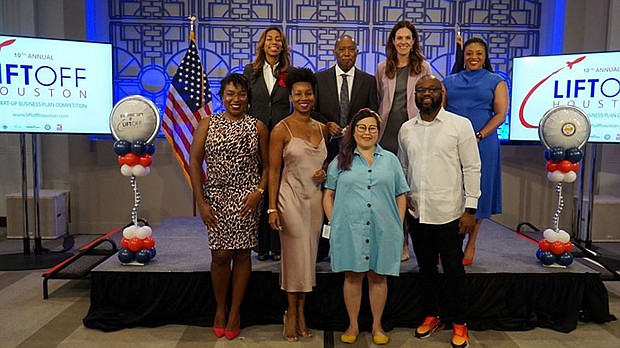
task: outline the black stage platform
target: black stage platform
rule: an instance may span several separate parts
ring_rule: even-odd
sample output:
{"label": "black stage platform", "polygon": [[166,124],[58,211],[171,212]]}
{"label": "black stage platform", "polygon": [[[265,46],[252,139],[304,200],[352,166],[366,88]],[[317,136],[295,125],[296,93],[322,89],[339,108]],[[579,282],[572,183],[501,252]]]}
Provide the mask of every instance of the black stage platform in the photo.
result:
{"label": "black stage platform", "polygon": [[[491,221],[484,221],[478,240],[475,264],[467,269],[470,305],[468,327],[474,330],[529,330],[535,327],[549,328],[561,332],[569,332],[575,329],[579,320],[602,323],[616,319],[609,312],[607,291],[597,272],[577,262],[565,269],[542,267],[535,258],[536,244]],[[169,324],[212,326],[215,307],[209,271],[210,257],[205,230],[199,218],[169,218],[154,229],[157,251],[157,257],[146,266],[123,266],[114,255],[91,272],[91,307],[83,322],[86,327],[107,331],[139,326],[152,327]],[[258,262],[253,253],[253,270],[241,313],[242,326],[282,323],[282,315],[286,307],[286,295],[279,287],[279,262]],[[306,317],[311,328],[330,331],[343,331],[349,325],[342,294],[343,274],[331,273],[328,261],[317,264],[317,287],[307,296]],[[423,319],[420,283],[416,261],[413,257],[402,264],[400,277],[388,277],[389,294],[383,318],[386,331],[396,327],[416,327]],[[371,323],[371,315],[366,292],[361,305],[360,324],[361,330],[369,330]]]}

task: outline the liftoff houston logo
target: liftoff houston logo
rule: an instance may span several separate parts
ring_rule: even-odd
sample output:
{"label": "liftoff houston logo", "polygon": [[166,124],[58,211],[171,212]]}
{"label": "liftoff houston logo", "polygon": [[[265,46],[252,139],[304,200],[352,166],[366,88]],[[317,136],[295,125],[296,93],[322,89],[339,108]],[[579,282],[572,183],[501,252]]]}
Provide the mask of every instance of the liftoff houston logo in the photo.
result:
{"label": "liftoff houston logo", "polygon": [[[554,71],[534,85],[527,93],[521,104],[519,108],[519,119],[522,125],[527,128],[538,128],[538,125],[533,125],[526,121],[524,113],[525,108],[530,98],[539,87],[543,85],[546,81],[554,75],[558,73],[562,70],[567,67],[570,69],[572,69],[574,65],[579,63],[583,61],[587,56],[582,56],[572,61],[566,62],[566,66],[558,69]],[[557,97],[558,81],[556,79],[555,84],[555,93]],[[568,87],[570,90],[570,80],[568,80]],[[586,81],[584,80],[575,80],[578,81]],[[585,89],[585,87],[581,88],[579,89]]]}

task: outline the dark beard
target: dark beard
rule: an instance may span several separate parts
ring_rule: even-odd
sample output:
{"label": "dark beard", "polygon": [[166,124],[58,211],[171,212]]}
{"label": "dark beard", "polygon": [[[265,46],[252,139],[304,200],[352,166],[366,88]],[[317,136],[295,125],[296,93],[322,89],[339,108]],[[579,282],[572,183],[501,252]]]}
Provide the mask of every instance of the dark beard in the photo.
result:
{"label": "dark beard", "polygon": [[433,101],[430,106],[424,106],[424,104],[416,99],[416,105],[420,111],[421,114],[431,114],[437,112],[441,107],[441,102],[442,104],[441,98],[437,98],[439,99],[433,99]]}

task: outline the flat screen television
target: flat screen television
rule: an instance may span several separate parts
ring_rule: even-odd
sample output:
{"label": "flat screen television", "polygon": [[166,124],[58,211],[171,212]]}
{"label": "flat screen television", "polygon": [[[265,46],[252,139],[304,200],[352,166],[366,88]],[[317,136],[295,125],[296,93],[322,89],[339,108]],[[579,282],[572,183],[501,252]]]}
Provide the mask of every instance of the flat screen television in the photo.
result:
{"label": "flat screen television", "polygon": [[588,115],[591,125],[590,142],[611,143],[620,143],[620,51],[612,52],[585,53],[561,55],[519,57],[513,59],[511,110],[509,137],[510,141],[538,141],[538,124],[543,115],[551,108],[558,105],[569,105],[578,107]]}
{"label": "flat screen television", "polygon": [[113,106],[112,65],[112,45],[107,43],[99,43],[28,37],[0,35],[0,132],[17,133],[53,133],[110,134],[109,123],[109,115]]}

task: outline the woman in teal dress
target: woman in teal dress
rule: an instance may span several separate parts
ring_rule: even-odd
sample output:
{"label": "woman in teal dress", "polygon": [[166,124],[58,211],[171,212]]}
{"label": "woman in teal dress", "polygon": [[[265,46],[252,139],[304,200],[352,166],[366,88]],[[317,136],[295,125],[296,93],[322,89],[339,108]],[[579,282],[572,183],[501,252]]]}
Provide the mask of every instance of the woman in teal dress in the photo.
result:
{"label": "woman in teal dress", "polygon": [[481,188],[482,194],[479,200],[476,215],[476,226],[470,234],[465,248],[463,265],[472,265],[475,253],[475,243],[482,219],[502,212],[502,199],[500,146],[497,128],[504,123],[508,107],[508,96],[507,87],[502,77],[494,73],[488,57],[488,46],[482,39],[475,37],[465,42],[463,51],[464,57],[464,65],[458,73],[446,77],[443,81],[446,91],[446,110],[468,118],[471,122],[476,133],[481,161]]}
{"label": "woman in teal dress", "polygon": [[359,333],[358,318],[364,277],[368,276],[370,304],[373,317],[372,332],[374,344],[386,344],[389,340],[382,328],[381,319],[387,296],[387,286],[386,275],[398,276],[400,269],[400,258],[403,242],[403,222],[406,206],[406,194],[409,190],[400,162],[395,155],[377,145],[380,123],[379,115],[369,109],[363,109],[354,115],[347,129],[339,155],[329,164],[323,199],[324,212],[330,221],[331,231],[330,245],[331,249],[331,267],[334,272],[345,272],[345,278],[343,292],[350,323],[348,329],[340,336],[343,343],[354,343]]}

